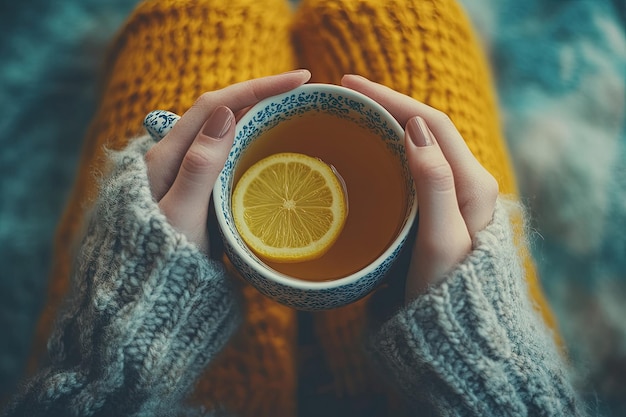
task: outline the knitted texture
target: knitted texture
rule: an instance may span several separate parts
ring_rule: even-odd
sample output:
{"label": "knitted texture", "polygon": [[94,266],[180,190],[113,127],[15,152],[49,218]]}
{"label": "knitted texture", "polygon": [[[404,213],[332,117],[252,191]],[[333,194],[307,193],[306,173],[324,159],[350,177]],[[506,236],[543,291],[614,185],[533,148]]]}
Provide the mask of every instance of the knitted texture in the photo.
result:
{"label": "knitted texture", "polygon": [[[98,192],[95,176],[102,171],[105,161],[104,147],[119,149],[125,146],[128,139],[140,131],[144,116],[156,108],[183,114],[202,92],[215,90],[240,81],[295,69],[295,55],[290,43],[289,25],[291,12],[289,5],[281,0],[161,0],[142,2],[129,17],[109,51],[101,87],[102,94],[99,106],[86,136],[75,183],[57,232],[48,298],[38,326],[30,368],[35,369],[44,353],[45,344],[61,301],[68,289],[73,242],[77,236],[84,210],[92,203]],[[244,323],[238,334],[197,387],[197,399],[210,406],[218,403],[248,415],[262,415],[249,410],[272,409],[277,415],[293,415],[295,411],[296,385],[293,362],[285,359],[294,356],[295,320],[294,312],[262,296],[251,288],[243,288],[244,303],[247,307]]]}
{"label": "knitted texture", "polygon": [[584,415],[569,380],[568,369],[556,349],[550,334],[528,299],[523,269],[516,251],[507,208],[499,201],[491,224],[475,236],[471,254],[450,273],[448,277],[411,303],[386,323],[371,338],[372,355],[385,366],[386,376],[392,370],[391,382],[408,396],[411,410],[422,415],[529,416],[569,416]]}
{"label": "knitted texture", "polygon": [[178,405],[199,374],[229,339],[239,321],[236,299],[223,265],[211,260],[170,225],[152,197],[143,155],[153,141],[147,136],[132,143],[124,152],[112,154],[113,168],[89,217],[85,235],[77,255],[70,296],[49,343],[50,365],[33,379],[8,415],[23,416],[111,416],[115,415],[142,416],[177,415],[180,411]]}
{"label": "knitted texture", "polygon": [[0,106],[3,116],[0,120],[0,147],[7,150],[0,154],[0,271],[0,326],[2,333],[0,340],[0,402],[12,391],[22,373],[45,292],[51,257],[51,240],[67,196],[67,191],[75,173],[78,150],[87,125],[95,107],[94,79],[101,62],[102,55],[113,34],[132,10],[136,0],[67,0],[60,4],[42,0],[32,0],[27,3],[0,2],[0,24],[3,34],[0,44]]}
{"label": "knitted texture", "polygon": [[503,192],[508,194],[516,191],[515,179],[502,136],[496,101],[488,65],[472,27],[457,2],[448,0],[413,1],[407,0],[390,0],[382,2],[374,0],[304,0],[297,15],[294,27],[303,66],[311,69],[315,81],[337,83],[345,73],[356,73],[381,83],[445,112],[453,121],[477,158],[497,179]]}
{"label": "knitted texture", "polygon": [[[356,73],[381,83],[445,112],[452,120],[479,161],[498,181],[501,193],[517,195],[516,181],[501,129],[494,89],[487,61],[472,27],[457,1],[443,0],[414,1],[408,0],[303,0],[294,18],[293,30],[301,65],[310,69],[316,82],[339,83],[344,73]],[[338,311],[320,313],[317,321],[334,324],[330,326],[317,324],[317,333],[329,356],[340,354],[342,359],[331,363],[336,376],[335,391],[353,393],[356,386],[365,391],[367,372],[361,371],[367,368],[359,349],[364,324],[362,320],[367,304],[366,300]],[[528,287],[534,301],[539,307],[547,323],[554,327],[554,319],[545,299],[532,261],[525,247],[519,246],[523,252]],[[341,329],[343,336],[338,337],[330,329]]]}
{"label": "knitted texture", "polygon": [[[255,2],[248,0],[221,1],[161,0],[142,3],[132,15],[111,48],[100,107],[88,132],[76,183],[58,232],[49,298],[37,334],[35,358],[39,356],[61,298],[66,291],[71,253],[69,247],[77,232],[83,210],[98,192],[93,177],[103,166],[103,145],[118,150],[137,132],[146,113],[158,108],[182,114],[201,92],[223,87],[234,82],[293,69],[297,63],[291,39],[293,33],[300,56],[300,66],[310,68],[316,81],[336,83],[343,72],[358,72],[448,112],[481,161],[498,179],[504,192],[515,192],[514,180],[499,130],[497,113],[486,65],[467,21],[453,0],[409,1],[305,1],[292,21],[288,5],[278,0]],[[244,415],[294,415],[296,411],[296,318],[294,312],[264,297],[251,287],[241,284],[246,311],[243,327],[197,385],[195,399],[207,405],[221,404]],[[342,309],[315,314],[314,330],[333,378],[327,391],[340,400],[385,396],[371,376],[360,347],[367,299]],[[550,319],[534,275],[530,273],[528,279],[535,299]]]}

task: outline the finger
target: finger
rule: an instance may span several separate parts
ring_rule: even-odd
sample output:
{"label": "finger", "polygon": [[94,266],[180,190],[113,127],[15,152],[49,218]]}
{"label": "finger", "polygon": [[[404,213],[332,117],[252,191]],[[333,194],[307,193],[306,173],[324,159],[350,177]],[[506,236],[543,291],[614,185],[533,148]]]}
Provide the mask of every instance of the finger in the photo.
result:
{"label": "finger", "polygon": [[176,123],[171,130],[162,140],[152,147],[146,156],[146,160],[148,164],[148,175],[154,197],[158,200],[166,193],[175,178],[183,158],[209,115],[219,106],[226,106],[236,113],[245,108],[252,105],[265,98],[286,92],[305,83],[312,76],[308,70],[297,70],[287,73],[250,80],[235,84],[219,90],[202,94],[191,107]]}
{"label": "finger", "polygon": [[405,143],[409,167],[415,183],[419,208],[418,234],[414,247],[406,285],[406,296],[408,301],[421,293],[427,286],[437,282],[470,252],[471,240],[467,227],[459,209],[452,170],[434,136],[423,119],[415,116],[406,124]]}
{"label": "finger", "polygon": [[[186,138],[188,143],[191,142],[206,119],[207,115],[217,106],[222,105],[228,107],[235,113],[268,97],[286,92],[303,84],[310,79],[311,73],[307,70],[296,70],[282,74],[244,81],[219,90],[202,94],[194,104],[183,116],[169,134],[178,136],[175,140],[177,144]],[[167,136],[164,141],[171,140]]]}
{"label": "finger", "polygon": [[403,127],[413,116],[419,116],[424,119],[436,138],[439,146],[452,169],[457,186],[457,197],[461,211],[471,235],[481,230],[491,221],[498,192],[498,186],[496,181],[490,173],[479,163],[450,119],[446,114],[440,111],[380,84],[375,83],[360,76],[352,75],[345,75],[342,80],[343,85],[362,93],[375,100],[388,110],[398,121]]}
{"label": "finger", "polygon": [[171,187],[164,196],[159,203],[161,209],[173,226],[183,233],[193,242],[208,253],[208,243],[206,227],[211,191],[229,153],[234,137],[235,118],[231,110],[224,106],[220,106],[209,116],[184,156],[176,177]]}

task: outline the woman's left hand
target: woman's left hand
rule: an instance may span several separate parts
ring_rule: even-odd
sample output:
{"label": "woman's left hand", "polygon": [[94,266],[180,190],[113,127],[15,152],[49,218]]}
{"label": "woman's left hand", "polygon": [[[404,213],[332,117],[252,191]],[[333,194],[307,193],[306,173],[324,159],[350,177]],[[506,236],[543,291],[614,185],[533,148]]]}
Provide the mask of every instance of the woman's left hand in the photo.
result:
{"label": "woman's left hand", "polygon": [[235,127],[235,116],[265,98],[286,92],[305,83],[312,76],[308,70],[298,70],[280,74],[251,80],[235,84],[219,90],[202,94],[193,105],[176,123],[169,133],[149,150],[145,157],[150,185],[152,193],[171,225],[184,234],[204,252],[209,254],[209,242],[207,228],[207,222],[210,198],[215,181],[223,167],[233,142]]}

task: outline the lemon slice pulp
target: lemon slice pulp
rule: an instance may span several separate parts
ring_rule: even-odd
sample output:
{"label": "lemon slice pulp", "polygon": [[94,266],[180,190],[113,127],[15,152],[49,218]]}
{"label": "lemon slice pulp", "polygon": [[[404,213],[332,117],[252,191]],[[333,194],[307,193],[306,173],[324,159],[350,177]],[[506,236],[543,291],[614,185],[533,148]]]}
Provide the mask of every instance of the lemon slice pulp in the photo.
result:
{"label": "lemon slice pulp", "polygon": [[347,196],[342,182],[331,166],[316,158],[297,153],[278,153],[262,159],[249,168],[242,176],[236,185],[232,197],[232,208],[235,225],[240,235],[251,250],[264,259],[275,262],[298,262],[316,259],[326,253],[338,238],[344,225],[347,215]]}

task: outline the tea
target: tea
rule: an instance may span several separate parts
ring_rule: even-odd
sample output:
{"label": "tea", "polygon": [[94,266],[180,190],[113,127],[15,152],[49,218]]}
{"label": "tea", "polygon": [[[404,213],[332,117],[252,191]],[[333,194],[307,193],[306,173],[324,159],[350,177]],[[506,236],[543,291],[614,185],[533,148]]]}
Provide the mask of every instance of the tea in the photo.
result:
{"label": "tea", "polygon": [[316,157],[335,167],[346,183],[349,208],[347,219],[340,237],[326,254],[315,260],[296,263],[285,263],[265,262],[270,267],[288,276],[311,281],[327,281],[347,276],[365,267],[385,251],[397,235],[403,224],[406,213],[406,191],[401,166],[380,138],[374,133],[350,121],[329,114],[312,112],[281,123],[266,132],[249,146],[238,163],[235,181],[255,162],[270,155],[281,152],[296,152]]}

